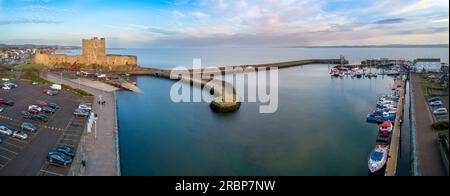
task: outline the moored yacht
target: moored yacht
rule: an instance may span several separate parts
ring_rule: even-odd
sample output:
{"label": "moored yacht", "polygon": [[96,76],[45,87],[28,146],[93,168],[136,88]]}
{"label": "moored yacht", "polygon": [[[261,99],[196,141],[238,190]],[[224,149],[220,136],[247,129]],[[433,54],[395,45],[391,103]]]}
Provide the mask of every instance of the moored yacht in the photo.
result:
{"label": "moored yacht", "polygon": [[385,145],[377,145],[370,155],[368,163],[369,173],[370,176],[384,176],[386,168],[389,150],[389,146]]}

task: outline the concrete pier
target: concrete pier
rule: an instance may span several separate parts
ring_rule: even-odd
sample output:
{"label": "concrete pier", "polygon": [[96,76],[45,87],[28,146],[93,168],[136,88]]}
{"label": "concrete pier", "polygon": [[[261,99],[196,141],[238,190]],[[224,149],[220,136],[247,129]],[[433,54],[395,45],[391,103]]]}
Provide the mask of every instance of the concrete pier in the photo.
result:
{"label": "concrete pier", "polygon": [[394,124],[394,128],[391,142],[390,146],[389,157],[388,161],[385,175],[388,176],[396,176],[399,152],[401,143],[400,141],[401,139],[401,121],[403,117],[404,106],[405,90],[405,83],[403,80],[399,80],[397,79],[394,83],[394,88],[398,89],[400,92],[400,96],[397,108],[398,108],[398,111],[396,115],[396,119]]}

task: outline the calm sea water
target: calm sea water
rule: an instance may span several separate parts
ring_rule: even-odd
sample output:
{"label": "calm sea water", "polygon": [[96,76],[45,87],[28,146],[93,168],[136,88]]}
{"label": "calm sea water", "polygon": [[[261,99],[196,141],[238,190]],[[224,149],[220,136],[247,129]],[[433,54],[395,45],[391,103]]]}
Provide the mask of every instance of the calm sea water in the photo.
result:
{"label": "calm sea water", "polygon": [[[131,49],[121,50],[109,49],[106,53],[111,54],[138,55],[138,64],[145,67],[170,68],[180,66],[191,67],[193,58],[201,58],[204,66],[223,66],[249,64],[255,64],[306,59],[323,58],[339,58],[342,54],[349,60],[351,64],[358,64],[365,59],[374,58],[406,59],[411,60],[418,58],[441,58],[442,61],[448,63],[449,61],[449,48],[360,48],[356,49],[348,48],[259,48],[219,48],[211,49],[207,48],[177,49],[165,49],[156,48],[152,49]],[[73,55],[80,54],[81,50],[75,50],[71,51],[64,51],[61,53]]]}
{"label": "calm sea water", "polygon": [[[118,92],[118,98],[121,158],[123,175],[214,175],[295,175],[367,175],[367,157],[375,145],[377,126],[365,122],[365,116],[374,109],[378,97],[389,92],[393,83],[390,77],[379,77],[375,79],[338,79],[329,77],[327,65],[310,65],[279,70],[279,110],[273,114],[259,114],[259,103],[245,103],[238,112],[230,114],[216,114],[210,110],[208,103],[173,103],[170,99],[170,89],[174,82],[169,80],[150,77],[137,77],[137,83],[144,93]],[[140,65],[167,68],[190,64],[193,58],[202,58],[206,66],[261,63],[310,58],[336,58],[342,53],[355,63],[370,57],[399,57],[412,59],[417,56],[426,57],[439,57],[448,63],[448,49],[216,49],[139,49],[134,50],[110,50],[111,53],[138,55]]]}

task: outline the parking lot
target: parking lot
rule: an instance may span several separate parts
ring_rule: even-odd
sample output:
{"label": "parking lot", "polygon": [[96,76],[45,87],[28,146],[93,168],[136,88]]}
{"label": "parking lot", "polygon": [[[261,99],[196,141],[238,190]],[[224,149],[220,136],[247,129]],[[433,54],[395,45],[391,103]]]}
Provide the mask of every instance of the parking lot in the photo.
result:
{"label": "parking lot", "polygon": [[[5,109],[0,114],[0,125],[6,126],[14,131],[19,130],[22,122],[29,122],[39,127],[37,133],[26,132],[29,136],[27,140],[22,140],[4,135],[0,135],[4,140],[0,145],[0,176],[25,176],[48,175],[55,176],[68,175],[70,168],[51,165],[47,162],[47,154],[51,151],[55,151],[58,145],[66,145],[76,150],[78,147],[87,119],[83,118],[74,118],[73,113],[80,103],[89,101],[71,93],[63,91],[58,96],[49,96],[42,93],[44,89],[50,88],[45,85],[33,85],[29,82],[13,81],[20,86],[11,90],[4,90],[0,89],[0,99],[11,100],[15,102],[14,106],[0,105]],[[27,110],[29,105],[31,105],[38,100],[50,103],[55,103],[61,107],[55,114],[49,115],[49,121],[45,123],[21,118],[21,111]]]}
{"label": "parking lot", "polygon": [[[429,106],[431,111],[432,112],[440,108],[446,108],[448,110],[449,106],[448,108],[448,97],[439,97],[441,100],[443,104],[442,106]],[[440,121],[447,120],[449,119],[449,115],[448,114],[446,115],[433,115],[433,117],[434,117],[436,121]]]}

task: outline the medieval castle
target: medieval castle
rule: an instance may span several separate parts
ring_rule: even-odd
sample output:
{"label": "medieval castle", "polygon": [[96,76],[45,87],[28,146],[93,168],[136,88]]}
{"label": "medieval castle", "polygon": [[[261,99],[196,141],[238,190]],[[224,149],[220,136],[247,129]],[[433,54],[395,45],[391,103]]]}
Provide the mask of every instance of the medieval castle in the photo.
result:
{"label": "medieval castle", "polygon": [[36,53],[32,62],[36,64],[42,64],[52,66],[63,64],[67,64],[96,65],[100,65],[107,66],[113,68],[116,66],[133,65],[137,65],[137,56],[119,55],[106,55],[106,43],[105,38],[99,38],[95,37],[91,39],[82,39],[82,54],[74,56],[57,54],[52,54],[51,52],[42,50],[37,52]]}

